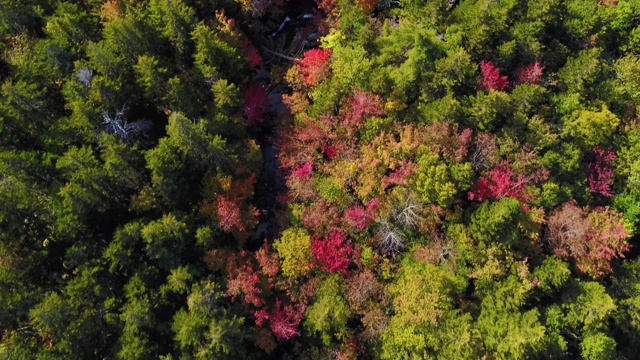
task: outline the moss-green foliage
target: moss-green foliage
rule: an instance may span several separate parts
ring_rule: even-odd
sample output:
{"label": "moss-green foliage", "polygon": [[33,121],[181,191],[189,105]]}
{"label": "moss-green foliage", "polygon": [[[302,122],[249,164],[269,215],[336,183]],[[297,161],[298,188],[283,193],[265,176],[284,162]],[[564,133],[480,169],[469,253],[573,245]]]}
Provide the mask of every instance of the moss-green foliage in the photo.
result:
{"label": "moss-green foliage", "polygon": [[329,345],[333,337],[340,339],[347,335],[347,330],[346,325],[351,313],[349,307],[340,292],[339,276],[333,276],[328,278],[318,286],[316,293],[316,300],[313,305],[307,309],[304,326],[310,333],[320,335],[322,341],[325,345]]}
{"label": "moss-green foliage", "polygon": [[301,228],[290,228],[285,230],[280,238],[274,242],[274,247],[282,260],[282,271],[284,275],[291,277],[297,277],[306,275],[311,269],[312,254],[311,251],[311,240],[309,235],[305,229]]}

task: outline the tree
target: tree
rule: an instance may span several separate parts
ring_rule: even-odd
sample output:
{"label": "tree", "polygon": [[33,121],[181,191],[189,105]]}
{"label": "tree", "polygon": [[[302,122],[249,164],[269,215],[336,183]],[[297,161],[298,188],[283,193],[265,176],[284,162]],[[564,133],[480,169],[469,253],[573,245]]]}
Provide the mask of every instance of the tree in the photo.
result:
{"label": "tree", "polygon": [[165,37],[169,40],[180,57],[184,57],[192,46],[190,35],[196,22],[195,10],[180,0],[176,1],[166,2],[155,0],[149,3],[148,7],[152,24]]}
{"label": "tree", "polygon": [[[164,67],[156,57],[148,55],[143,55],[138,57],[137,64],[134,65],[134,69],[136,74],[136,81],[145,91],[145,97],[152,102],[160,102],[166,97],[168,76],[168,69]],[[85,82],[90,84],[90,80]]]}
{"label": "tree", "polygon": [[629,249],[629,245],[625,241],[629,233],[624,227],[621,214],[609,208],[597,208],[587,213],[577,206],[575,202],[567,202],[559,209],[552,213],[547,222],[547,230],[545,236],[555,254],[562,258],[573,258],[579,271],[586,273],[596,277],[612,271],[610,261],[616,258],[624,257],[623,253]]}
{"label": "tree", "polygon": [[595,146],[603,144],[607,142],[616,130],[620,122],[617,116],[610,111],[604,104],[600,111],[582,110],[575,110],[564,124],[563,135],[568,135],[578,139],[588,146]]}
{"label": "tree", "polygon": [[585,336],[580,345],[582,357],[586,360],[597,360],[616,359],[616,341],[612,338],[602,333],[598,332],[599,333],[590,333]]}
{"label": "tree", "polygon": [[249,338],[244,318],[238,316],[228,309],[220,304],[222,300],[220,289],[215,283],[206,281],[193,286],[187,298],[187,308],[182,308],[174,315],[172,326],[177,346],[183,356],[188,356],[197,359],[205,359],[213,357],[245,357],[249,355],[246,349]]}
{"label": "tree", "polygon": [[349,257],[353,251],[351,241],[347,240],[347,234],[342,231],[334,229],[323,240],[312,236],[311,243],[311,252],[315,255],[317,263],[322,270],[332,272],[336,271],[345,274],[347,270],[350,261]]}
{"label": "tree", "polygon": [[419,158],[417,159],[416,180],[416,188],[424,203],[435,203],[445,207],[450,205],[459,190],[466,190],[470,184],[472,176],[471,163],[460,163],[448,164],[444,161],[436,154],[422,147],[419,151]]}
{"label": "tree", "polygon": [[244,101],[244,116],[246,117],[248,126],[256,125],[264,121],[263,117],[268,109],[268,102],[266,90],[264,86],[253,82],[250,86],[243,91]]}
{"label": "tree", "polygon": [[223,13],[219,12],[215,20],[209,22],[210,25],[201,22],[196,25],[191,33],[191,37],[195,43],[194,62],[195,68],[200,71],[205,80],[212,83],[218,75],[224,74],[223,77],[237,83],[244,68],[245,62],[244,58],[240,55],[240,50],[235,46],[239,45],[239,35],[236,31],[235,22],[225,17]]}
{"label": "tree", "polygon": [[588,177],[590,189],[591,193],[598,193],[606,197],[612,197],[611,185],[613,184],[613,178],[614,172],[611,162],[616,159],[616,155],[610,149],[606,150],[597,146],[592,149],[594,154],[594,158],[588,167],[589,172]]}
{"label": "tree", "polygon": [[311,238],[305,229],[299,228],[290,228],[285,230],[280,238],[274,242],[274,248],[278,253],[282,261],[282,271],[286,276],[293,277],[300,277],[305,275],[311,270],[313,258]]}
{"label": "tree", "polygon": [[500,69],[496,69],[494,65],[491,61],[487,61],[483,60],[480,64],[481,76],[480,83],[484,90],[488,91],[493,90],[503,91],[507,88],[509,84],[507,75],[500,75]]}
{"label": "tree", "polygon": [[534,185],[546,180],[549,175],[549,171],[543,168],[536,170],[528,175],[522,173],[516,174],[508,161],[502,161],[498,166],[487,172],[480,178],[469,192],[468,195],[469,200],[483,201],[485,199],[496,200],[505,197],[511,197],[517,199],[526,208],[526,203],[533,199],[527,191],[528,186]]}
{"label": "tree", "polygon": [[268,310],[264,308],[253,312],[256,319],[256,325],[263,326],[268,320],[270,329],[279,341],[291,339],[299,334],[298,327],[303,317],[304,311],[304,306],[300,304],[283,304],[279,298],[276,298],[275,302],[272,308]]}
{"label": "tree", "polygon": [[347,335],[347,321],[351,314],[346,302],[340,291],[339,276],[333,275],[321,283],[317,289],[315,302],[307,308],[304,326],[312,333],[320,333],[324,345],[329,345],[334,337],[340,339]]}
{"label": "tree", "polygon": [[[473,342],[477,341],[477,331],[471,327],[469,316],[459,316],[453,308],[453,300],[466,285],[465,279],[442,267],[417,260],[410,255],[405,257],[400,271],[390,288],[391,300],[395,313],[381,335],[382,345],[380,357],[387,359],[397,358],[401,354],[405,357],[425,357],[425,354],[434,354],[443,349],[455,356],[460,356],[465,353],[467,357],[474,355],[469,354],[469,347],[474,348]],[[452,336],[456,327],[464,337]],[[454,350],[456,346],[459,351]]]}
{"label": "tree", "polygon": [[381,116],[385,113],[382,108],[382,98],[377,95],[354,89],[354,92],[344,100],[345,102],[342,109],[343,113],[342,115],[345,125],[352,128],[359,128],[370,116]]}
{"label": "tree", "polygon": [[486,201],[473,213],[469,227],[469,231],[473,238],[483,243],[488,244],[496,241],[512,245],[517,245],[521,240],[517,230],[519,219],[519,214],[523,206],[515,199],[510,197],[505,197],[493,203]]}
{"label": "tree", "polygon": [[563,305],[566,312],[566,320],[569,326],[575,331],[579,331],[584,333],[588,333],[606,329],[608,320],[614,313],[617,307],[614,300],[607,292],[604,286],[596,282],[584,282],[579,284],[578,291],[574,294],[575,298]]}
{"label": "tree", "polygon": [[146,244],[146,251],[150,259],[156,260],[159,267],[168,270],[177,267],[180,263],[182,253],[186,246],[186,238],[189,232],[187,225],[181,221],[173,214],[165,214],[163,217],[146,225],[141,231],[142,238]]}
{"label": "tree", "polygon": [[470,156],[470,160],[473,168],[476,170],[487,170],[499,164],[499,157],[496,139],[490,132],[480,132],[476,134],[472,148],[473,150]]}
{"label": "tree", "polygon": [[542,67],[538,61],[530,64],[522,69],[518,70],[516,75],[519,84],[529,83],[530,84],[536,84],[540,81],[543,74],[544,67]]}
{"label": "tree", "polygon": [[298,66],[303,77],[304,84],[308,86],[316,86],[326,78],[329,76],[330,70],[330,66],[329,64],[332,51],[331,49],[312,49],[305,52],[303,59],[298,62]]}
{"label": "tree", "polygon": [[262,58],[257,48],[253,45],[249,39],[245,39],[241,46],[241,50],[244,52],[251,67],[258,67],[262,62]]}
{"label": "tree", "polygon": [[545,334],[545,328],[540,322],[540,315],[537,309],[526,310],[522,309],[531,286],[529,279],[522,279],[512,271],[512,273],[506,280],[494,283],[492,291],[483,298],[477,325],[482,333],[483,341],[487,349],[503,358],[518,358],[532,356],[543,342]]}

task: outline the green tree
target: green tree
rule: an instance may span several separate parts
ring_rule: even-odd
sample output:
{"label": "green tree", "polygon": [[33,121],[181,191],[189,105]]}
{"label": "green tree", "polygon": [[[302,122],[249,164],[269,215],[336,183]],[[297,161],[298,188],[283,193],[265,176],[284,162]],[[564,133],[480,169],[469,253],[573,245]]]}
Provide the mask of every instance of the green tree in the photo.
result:
{"label": "green tree", "polygon": [[340,279],[339,275],[333,275],[322,282],[318,287],[314,303],[310,305],[306,311],[306,318],[304,324],[305,328],[312,334],[320,334],[322,340],[325,345],[329,345],[333,338],[341,339],[348,334],[347,326],[347,321],[351,315],[349,308],[340,290]]}
{"label": "green tree", "polygon": [[247,330],[244,326],[245,319],[234,314],[231,310],[219,304],[223,294],[215,283],[209,281],[205,281],[193,286],[187,298],[187,308],[180,309],[173,318],[172,328],[175,334],[175,342],[181,354],[181,358],[198,359],[209,359],[213,357],[222,359],[247,358],[251,356],[245,344],[249,337]]}
{"label": "green tree", "polygon": [[282,271],[286,276],[293,277],[300,277],[308,274],[312,267],[313,254],[311,252],[311,240],[310,236],[306,230],[302,228],[289,228],[284,231],[279,239],[274,242],[274,248],[277,252],[282,262]]}

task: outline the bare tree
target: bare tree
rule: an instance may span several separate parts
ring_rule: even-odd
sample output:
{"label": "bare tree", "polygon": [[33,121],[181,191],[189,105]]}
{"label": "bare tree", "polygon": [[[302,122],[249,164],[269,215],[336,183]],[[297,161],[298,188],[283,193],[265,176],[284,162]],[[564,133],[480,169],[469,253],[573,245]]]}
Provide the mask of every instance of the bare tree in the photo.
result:
{"label": "bare tree", "polygon": [[124,116],[127,109],[125,105],[121,109],[116,111],[113,116],[105,110],[102,110],[103,122],[106,126],[106,131],[125,141],[130,142],[135,134],[143,132],[151,128],[151,121],[144,119],[142,119],[131,122],[127,122]]}
{"label": "bare tree", "polygon": [[499,162],[498,147],[495,136],[487,132],[479,132],[474,139],[473,150],[470,160],[473,167],[476,171],[480,171],[488,169],[494,166]]}
{"label": "bare tree", "polygon": [[381,248],[383,252],[391,254],[398,254],[402,252],[406,247],[405,243],[406,241],[406,236],[400,230],[387,220],[382,220],[379,224],[378,232],[377,233]]}
{"label": "bare tree", "polygon": [[86,67],[81,67],[76,75],[76,78],[78,82],[85,86],[85,88],[90,89],[93,75],[93,71],[90,69]]}
{"label": "bare tree", "polygon": [[549,245],[555,254],[563,258],[574,256],[581,256],[587,253],[587,246],[586,237],[589,230],[589,223],[586,214],[574,201],[566,202],[560,209],[553,212],[547,222],[547,229],[545,233],[545,240]]}
{"label": "bare tree", "polygon": [[402,205],[395,209],[392,218],[396,223],[402,226],[413,228],[417,227],[419,223],[423,209],[422,205],[419,200],[414,197],[416,196],[408,196],[402,204]]}

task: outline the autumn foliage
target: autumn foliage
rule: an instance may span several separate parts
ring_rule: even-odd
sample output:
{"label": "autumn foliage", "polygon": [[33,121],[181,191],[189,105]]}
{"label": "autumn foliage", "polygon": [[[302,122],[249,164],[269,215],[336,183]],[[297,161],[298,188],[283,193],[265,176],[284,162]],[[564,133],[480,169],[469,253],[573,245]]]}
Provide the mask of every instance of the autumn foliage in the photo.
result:
{"label": "autumn foliage", "polygon": [[588,177],[590,189],[591,192],[600,194],[606,197],[612,197],[613,193],[611,189],[613,182],[614,169],[612,163],[616,159],[616,155],[609,149],[603,149],[597,146],[592,149],[594,157],[588,167]]}
{"label": "autumn foliage", "polygon": [[566,203],[549,217],[547,224],[546,238],[553,252],[561,258],[573,258],[580,272],[587,273],[593,276],[600,276],[611,271],[610,260],[624,257],[623,253],[631,247],[625,242],[630,233],[625,229],[622,219],[622,214],[607,207],[600,207],[589,212],[577,206],[574,200]]}
{"label": "autumn foliage", "polygon": [[245,303],[260,307],[264,305],[266,293],[273,288],[276,276],[280,269],[279,259],[277,253],[273,252],[269,244],[265,242],[261,248],[253,254],[243,250],[239,253],[235,254],[217,250],[212,251],[210,257],[224,257],[226,261],[226,270],[228,274],[227,289],[227,295],[232,297],[234,301],[240,296]]}
{"label": "autumn foliage", "polygon": [[500,75],[500,70],[495,68],[494,64],[490,61],[486,61],[482,60],[480,64],[481,74],[480,83],[483,88],[487,91],[493,90],[497,90],[501,91],[506,89],[509,84],[507,75]]}
{"label": "autumn foliage", "polygon": [[262,122],[264,114],[267,112],[268,108],[267,92],[265,86],[257,83],[253,83],[243,91],[244,101],[244,115],[247,120],[247,125],[255,125]]}
{"label": "autumn foliage", "polygon": [[533,198],[527,191],[528,186],[537,184],[547,179],[549,175],[549,171],[543,168],[534,171],[530,174],[516,173],[507,161],[502,161],[498,166],[487,172],[479,179],[468,194],[469,200],[481,201],[488,199],[493,201],[505,197],[511,197],[517,199],[524,205]]}
{"label": "autumn foliage", "polygon": [[297,63],[303,76],[303,81],[305,85],[312,86],[317,85],[329,75],[330,69],[329,61],[331,54],[331,49],[311,49],[304,53],[304,58]]}
{"label": "autumn foliage", "polygon": [[331,233],[322,239],[316,237],[312,238],[312,251],[316,258],[316,262],[323,271],[346,273],[350,260],[350,256],[353,251],[353,248],[350,241],[347,240],[347,234],[339,230],[333,230]]}
{"label": "autumn foliage", "polygon": [[377,95],[355,89],[353,93],[348,97],[345,100],[344,108],[342,116],[344,120],[345,125],[350,126],[354,126],[356,127],[361,125],[366,121],[368,117],[375,116],[380,116],[384,114],[382,106],[383,102],[381,97]]}
{"label": "autumn foliage", "polygon": [[275,302],[272,308],[264,308],[254,311],[256,325],[263,326],[268,322],[269,323],[269,327],[278,340],[282,341],[290,339],[298,335],[299,334],[298,327],[304,315],[304,306],[298,304],[297,306],[292,304],[283,304],[280,298],[276,298]]}
{"label": "autumn foliage", "polygon": [[369,14],[373,11],[377,4],[377,0],[355,0],[355,2],[365,14]]}
{"label": "autumn foliage", "polygon": [[516,76],[519,84],[529,83],[530,84],[537,84],[541,80],[543,73],[544,67],[541,66],[538,61],[537,61],[517,71]]}
{"label": "autumn foliage", "polygon": [[307,179],[311,177],[313,173],[313,168],[311,162],[305,162],[304,164],[296,166],[292,172],[291,174],[294,178],[303,179]]}
{"label": "autumn foliage", "polygon": [[257,48],[252,44],[250,40],[245,39],[241,46],[241,50],[245,55],[251,67],[255,67],[259,66],[262,62],[262,58]]}

